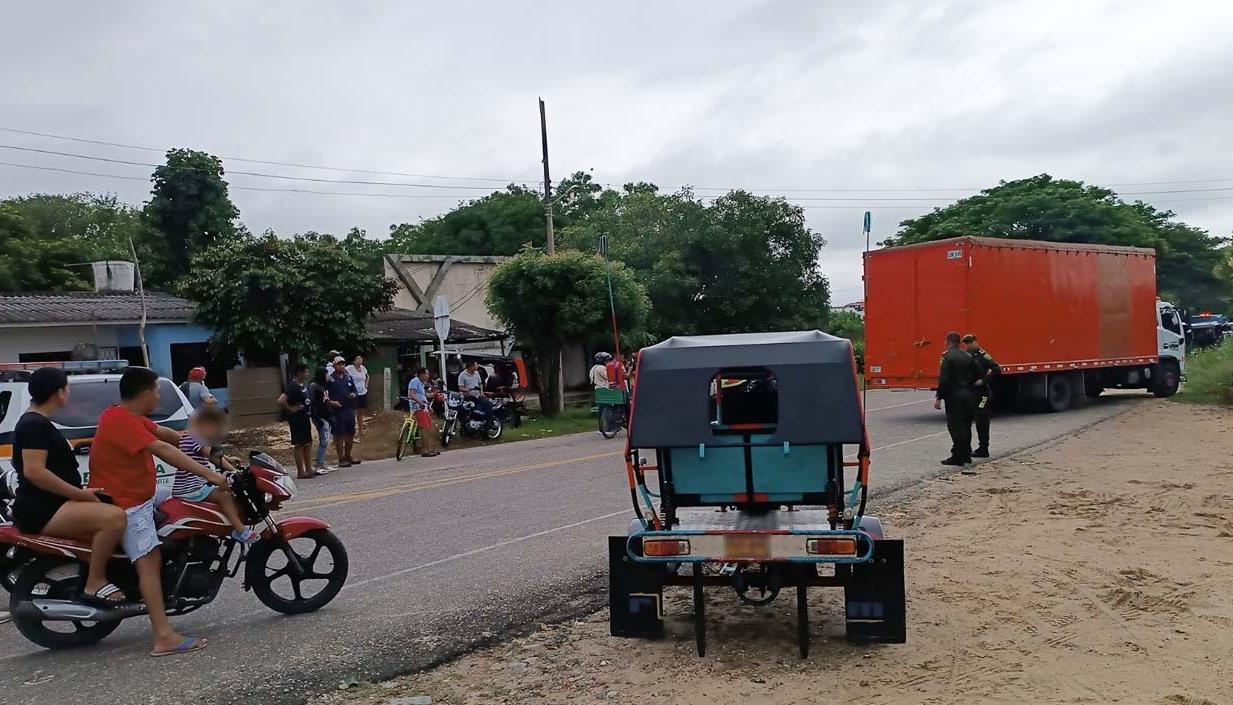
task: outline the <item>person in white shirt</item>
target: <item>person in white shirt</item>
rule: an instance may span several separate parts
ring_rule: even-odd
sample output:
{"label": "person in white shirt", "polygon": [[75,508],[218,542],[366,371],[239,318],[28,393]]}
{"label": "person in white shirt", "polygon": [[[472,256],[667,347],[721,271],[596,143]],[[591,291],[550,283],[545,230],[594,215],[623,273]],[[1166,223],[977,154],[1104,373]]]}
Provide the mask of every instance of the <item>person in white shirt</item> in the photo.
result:
{"label": "person in white shirt", "polygon": [[356,437],[363,436],[365,424],[365,411],[368,399],[369,373],[364,364],[364,359],[362,355],[356,355],[351,364],[346,367],[346,372],[352,379],[356,388]]}
{"label": "person in white shirt", "polygon": [[590,370],[589,375],[590,381],[594,389],[605,389],[609,388],[609,382],[606,364],[612,360],[612,356],[605,352],[599,352],[594,357],[594,364]]}
{"label": "person in white shirt", "polygon": [[491,402],[483,395],[483,379],[478,370],[478,362],[474,360],[468,360],[465,369],[458,375],[458,389],[461,394],[472,397],[477,409],[487,416],[492,410]]}

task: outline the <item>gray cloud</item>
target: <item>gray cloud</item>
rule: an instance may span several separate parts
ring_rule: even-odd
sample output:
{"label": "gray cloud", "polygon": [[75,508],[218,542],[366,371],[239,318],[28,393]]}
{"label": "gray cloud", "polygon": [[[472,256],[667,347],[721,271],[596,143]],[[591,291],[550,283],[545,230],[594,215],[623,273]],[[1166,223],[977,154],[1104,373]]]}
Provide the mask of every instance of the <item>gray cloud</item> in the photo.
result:
{"label": "gray cloud", "polygon": [[[663,185],[866,188],[980,187],[1041,172],[1102,183],[1231,177],[1233,82],[1232,5],[1214,2],[919,3],[713,2],[524,5],[470,2],[435,5],[391,2],[153,3],[118,1],[9,4],[0,23],[0,125],[143,145],[200,147],[221,155],[420,173],[537,180],[539,168],[536,96],[548,99],[554,175],[591,168],[599,181],[651,180]],[[392,223],[417,220],[449,208],[469,192],[456,189],[419,198],[355,198],[234,191],[250,229],[343,231],[356,224],[379,236]],[[958,192],[794,194],[854,200],[809,202],[809,222],[829,240],[823,263],[839,301],[859,298],[860,213],[874,210],[874,242],[934,202],[873,200],[895,196],[949,200]],[[0,167],[0,195],[75,190],[111,191],[136,204],[148,195],[146,183]],[[1233,191],[1143,197],[1214,233],[1230,233]],[[0,151],[0,160],[146,177],[149,169]],[[1,134],[0,142],[154,162],[160,155]],[[228,168],[345,179],[348,174],[228,163]],[[388,187],[315,185],[319,190],[402,192]],[[234,186],[286,186],[263,179],[232,175]],[[1233,186],[1229,181],[1157,189]]]}

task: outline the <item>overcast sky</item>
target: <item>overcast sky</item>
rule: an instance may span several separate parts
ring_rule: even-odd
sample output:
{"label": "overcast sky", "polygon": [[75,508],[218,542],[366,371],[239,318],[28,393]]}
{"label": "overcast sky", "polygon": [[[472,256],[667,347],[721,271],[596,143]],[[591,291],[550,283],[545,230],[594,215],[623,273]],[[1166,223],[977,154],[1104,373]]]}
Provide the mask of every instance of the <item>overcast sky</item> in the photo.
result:
{"label": "overcast sky", "polygon": [[[865,208],[873,211],[874,241],[894,231],[898,222],[979,187],[1044,172],[1134,191],[1182,191],[1137,195],[1219,235],[1233,229],[1233,3],[1169,1],[957,2],[533,2],[52,2],[5,2],[0,12],[0,127],[153,147],[188,146],[231,157],[405,173],[503,180],[460,180],[316,170],[226,161],[231,186],[414,195],[403,199],[232,190],[250,230],[343,232],[354,225],[382,237],[391,225],[437,214],[462,199],[510,179],[536,181],[540,175],[537,96],[548,102],[553,178],[588,168],[601,183],[650,180],[669,190],[684,184],[777,190],[804,200],[811,225],[829,240],[822,261],[838,304],[860,298],[860,219]],[[0,166],[0,197],[36,192],[109,191],[137,205],[148,196],[148,168],[0,148],[0,161],[137,177],[129,180]],[[161,154],[0,132],[1,144],[144,162],[159,162]],[[240,175],[236,171],[343,180],[396,181],[445,185],[436,189],[301,182]]]}

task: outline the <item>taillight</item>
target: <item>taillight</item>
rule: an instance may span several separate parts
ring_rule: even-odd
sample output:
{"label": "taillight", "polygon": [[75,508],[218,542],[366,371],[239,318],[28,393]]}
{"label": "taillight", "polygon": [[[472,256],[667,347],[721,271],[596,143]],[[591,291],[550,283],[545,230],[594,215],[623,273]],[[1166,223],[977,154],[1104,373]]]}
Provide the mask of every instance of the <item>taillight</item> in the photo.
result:
{"label": "taillight", "polygon": [[643,544],[643,555],[650,557],[660,557],[690,555],[690,544],[688,540],[676,539],[644,539]]}
{"label": "taillight", "polygon": [[857,552],[857,543],[854,537],[831,537],[829,538],[809,538],[806,542],[806,552],[810,555],[837,556],[854,556]]}

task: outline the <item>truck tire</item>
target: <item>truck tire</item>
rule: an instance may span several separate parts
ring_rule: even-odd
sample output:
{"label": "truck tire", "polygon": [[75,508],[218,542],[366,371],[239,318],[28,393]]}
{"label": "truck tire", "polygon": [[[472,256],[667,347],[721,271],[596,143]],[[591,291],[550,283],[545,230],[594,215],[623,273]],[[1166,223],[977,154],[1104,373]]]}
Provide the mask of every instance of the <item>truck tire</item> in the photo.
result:
{"label": "truck tire", "polygon": [[1180,370],[1176,362],[1167,359],[1156,366],[1152,389],[1152,393],[1159,398],[1171,397],[1178,391],[1180,384]]}
{"label": "truck tire", "polygon": [[1045,407],[1047,411],[1056,413],[1070,409],[1073,403],[1073,385],[1068,374],[1049,374],[1046,384],[1046,390]]}

